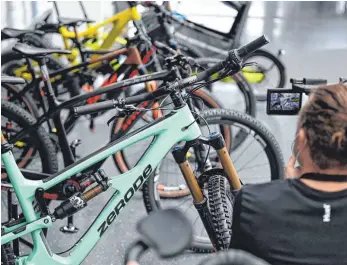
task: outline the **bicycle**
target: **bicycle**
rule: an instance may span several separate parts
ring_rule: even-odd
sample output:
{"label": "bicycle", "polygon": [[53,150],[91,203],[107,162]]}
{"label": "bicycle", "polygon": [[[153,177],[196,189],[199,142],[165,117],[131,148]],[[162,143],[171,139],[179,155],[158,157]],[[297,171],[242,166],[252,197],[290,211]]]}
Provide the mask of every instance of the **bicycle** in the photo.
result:
{"label": "bicycle", "polygon": [[[145,69],[142,67],[144,61],[139,58],[139,52],[135,46],[118,50],[104,55],[95,59],[91,59],[84,63],[49,74],[51,80],[69,80],[67,74],[77,69],[97,65],[101,62],[108,62],[113,61],[121,56],[123,56],[117,65],[117,72],[110,76],[105,84],[112,84],[117,78],[118,72],[124,73],[125,77],[131,77],[136,75],[138,71],[142,74],[146,73]],[[50,132],[54,133],[55,138],[52,138],[56,144],[59,142],[58,138],[60,133],[55,126],[48,122],[48,119],[52,118],[52,114],[54,111],[50,113],[44,101],[45,97],[42,90],[37,88],[42,80],[42,77],[39,78],[34,78],[33,82],[27,85],[22,89],[15,93],[12,92],[13,96],[8,98],[8,100],[25,105],[25,109],[30,111],[32,114],[32,109],[36,110],[35,113],[38,113],[37,106],[25,103],[34,101],[28,93],[29,91],[33,91],[36,96],[40,99],[41,106],[43,107],[43,113],[47,116],[48,128]],[[221,104],[210,96],[208,92],[202,90],[194,92],[194,95],[199,96],[206,106],[214,108],[217,107],[221,107]],[[85,99],[81,99],[80,102],[87,100],[89,104],[97,101],[101,99],[99,95],[100,93],[108,93],[107,98],[118,97],[123,93],[123,90],[112,90],[112,93],[106,91],[102,88],[99,94],[93,97]],[[71,131],[77,120],[77,118],[70,112],[64,120],[64,128],[67,133]],[[156,90],[156,84],[150,81],[146,83],[146,88],[147,92]],[[134,118],[133,116],[130,121],[126,121],[127,127],[131,127],[132,123],[137,121],[141,117],[138,115]],[[22,50],[28,51],[31,47],[20,45],[16,45]],[[83,76],[80,78],[88,77],[88,72],[86,73],[77,73]],[[153,114],[157,118],[161,111],[154,111]],[[14,87],[4,81],[1,86],[5,86]],[[155,108],[157,103],[153,102],[149,107]],[[44,116],[38,114],[34,116],[38,119],[40,119]],[[129,89],[125,90],[126,95],[129,95]],[[106,68],[106,71],[109,71],[107,65],[102,67]],[[141,89],[138,93],[141,93],[145,90]],[[148,55],[149,51],[145,56],[145,61]],[[150,102],[145,102],[146,107]],[[156,46],[160,46],[159,41]],[[101,72],[105,70],[101,69]]]}
{"label": "bicycle", "polygon": [[[80,53],[83,61],[85,51],[80,44],[79,41],[85,39],[84,46],[94,50],[107,50],[111,48],[116,38],[122,33],[129,22],[132,21],[139,20],[141,17],[136,7],[136,2],[129,2],[129,8],[99,23],[91,25],[94,21],[87,18],[83,19],[78,19],[62,18],[60,15],[55,3],[55,6],[58,17],[58,23],[50,23],[44,20],[42,20],[37,24],[35,29],[48,33],[61,33],[63,40],[65,49],[68,50],[72,48],[68,40],[72,40],[76,47],[68,57],[69,60],[73,65],[77,63],[77,59]],[[99,29],[108,25],[111,24],[112,28],[106,38],[101,38],[102,43],[100,44],[94,40],[100,37],[98,31]],[[77,26],[87,22],[89,24],[86,30],[82,32],[77,32]],[[53,48],[52,45],[46,42],[50,46],[39,46],[43,48]],[[68,30],[69,27],[73,27],[73,31]],[[43,41],[40,45],[45,44]]]}
{"label": "bicycle", "polygon": [[[270,176],[276,178],[282,175],[281,170],[283,166],[283,161],[281,153],[275,139],[267,132],[265,128],[249,118],[233,112],[224,112],[218,111],[215,113],[202,113],[202,116],[211,121],[209,117],[213,119],[212,123],[218,124],[221,121],[231,125],[235,123],[239,124],[244,128],[250,128],[251,132],[256,132],[260,136],[261,142],[265,143],[268,148],[265,148],[265,157],[270,164]],[[118,119],[116,124],[123,124],[128,126],[116,126],[112,128],[122,128],[123,130],[118,136],[111,139],[113,141],[118,138],[129,133],[133,126],[133,124],[137,124],[139,122],[129,123],[128,121],[132,122],[134,115],[140,119],[141,117],[140,112],[134,112],[124,123],[124,119]],[[62,149],[63,153],[64,161],[68,161],[65,165],[72,163],[71,157],[71,153],[73,153],[72,147],[66,144],[61,143],[65,137],[60,129],[58,130],[58,134],[62,140],[58,139],[59,143],[63,148],[65,145],[65,149]],[[175,190],[168,191],[164,189],[159,189],[160,196],[170,197],[185,196],[190,194],[188,189],[186,188],[183,190]],[[146,201],[146,207],[150,212],[150,209],[155,209],[154,206],[150,207],[153,203],[153,195],[148,190],[144,190],[144,198]],[[101,91],[85,95],[81,98],[81,97],[76,98],[76,102],[81,101],[84,97],[84,101],[88,97],[94,96],[102,93],[109,92],[119,86],[112,86],[114,87],[105,88]],[[221,131],[227,142],[228,150],[231,148],[230,142],[232,137],[227,126],[221,124],[222,131]],[[239,130],[236,128],[237,132],[233,136],[235,139],[235,143],[240,141],[238,136],[249,135],[249,131]],[[60,108],[49,111],[46,117],[39,119],[43,122],[53,116]],[[47,198],[52,198],[56,199],[61,197],[64,192],[56,192],[52,194],[46,194]],[[211,249],[211,245],[205,242],[202,246],[198,244],[195,249]],[[11,139],[15,144],[21,136],[17,137],[16,135],[11,137]],[[114,157],[116,159],[122,159],[121,154],[117,153]],[[171,74],[166,72],[162,74],[162,79]],[[172,60],[180,65],[178,57]],[[122,165],[118,162],[122,160],[116,160],[117,165]],[[150,190],[153,184],[152,180],[149,190]],[[199,161],[198,156],[194,161]],[[67,152],[70,148],[71,152]],[[236,148],[235,144],[232,147]],[[196,152],[190,151],[194,154]],[[74,186],[70,183],[73,188]],[[160,79],[158,74],[158,79]]]}
{"label": "bicycle", "polygon": [[[175,39],[178,45],[184,47],[186,44],[188,48],[193,47],[200,53],[200,57],[212,56],[223,57],[226,55],[224,49],[226,47],[230,48],[237,47],[239,44],[242,31],[251,3],[238,3],[231,1],[222,2],[237,11],[237,15],[229,32],[225,33],[215,30],[209,28],[191,21],[176,12],[166,10],[164,6],[161,6],[153,2],[148,3],[147,6],[153,8],[143,14],[142,19],[145,23],[148,29],[153,32],[148,33],[156,35],[161,31],[161,36],[169,31],[175,31]],[[279,57],[284,54],[284,51],[280,50],[277,57],[269,52],[261,49],[248,56],[245,61],[253,61],[258,62],[256,66],[243,68],[242,73],[248,82],[264,89],[269,86],[268,81],[268,72],[275,69],[278,74],[277,81],[269,87],[284,87],[286,80],[286,75],[285,68]],[[206,43],[206,40],[198,40],[199,35],[214,40],[212,45]],[[219,45],[223,47],[222,49],[217,47],[215,39],[219,39]],[[223,82],[232,82],[232,79],[224,79]],[[263,94],[258,97],[258,99],[264,100]],[[157,18],[157,22],[152,21]]]}
{"label": "bicycle", "polygon": [[[65,80],[64,73],[86,66],[98,64],[98,62],[105,61],[110,61],[117,55],[128,56],[128,60],[123,60],[125,65],[117,66],[119,71],[126,73],[130,73],[129,76],[135,75],[137,71],[134,65],[127,65],[127,61],[132,61],[138,65],[141,65],[141,61],[137,60],[137,50],[131,47],[126,50],[124,49],[103,55],[95,60],[90,60],[82,64],[67,68],[60,71],[56,71],[49,76],[51,80],[60,79]],[[26,165],[35,159],[30,156],[31,151],[36,148],[30,148],[30,142],[23,140],[21,141],[16,141],[15,146],[17,151],[21,152],[18,156],[17,163]],[[207,92],[202,89],[194,92],[194,95],[199,96],[207,107],[217,108],[222,106],[220,103],[212,98]],[[117,128],[117,133],[125,133],[132,127],[133,123],[137,123],[137,120],[143,118],[143,115],[135,114],[124,120],[124,125]],[[59,137],[63,138],[65,137],[60,130],[57,130],[54,124],[48,123],[49,130],[51,133],[52,139],[57,147],[62,146],[60,143]],[[19,93],[10,99],[10,101],[19,97],[25,102],[25,97],[21,96],[26,95],[26,91],[33,89],[43,79],[34,79],[34,81],[28,85]],[[81,143],[76,140],[71,143],[70,146],[71,152],[68,152],[68,146],[62,152],[64,158],[71,162],[71,153],[75,154],[76,145],[77,146]],[[78,119],[72,115],[70,113],[65,120],[64,125],[66,132],[70,131]],[[118,169],[123,170],[124,159],[119,155],[114,157],[114,161]],[[46,109],[44,109],[44,113],[48,119],[47,120],[51,118],[55,111],[50,112]],[[157,103],[144,102],[144,106],[155,108]],[[156,89],[155,87],[148,82],[146,84],[147,91]],[[123,90],[112,92],[112,97],[118,97]],[[109,78],[110,82],[108,83],[113,83],[118,74],[116,73]],[[160,111],[153,111],[154,118],[159,117]],[[68,220],[68,227],[74,227],[72,224],[72,220]],[[61,196],[53,195],[46,195],[54,198],[58,198]],[[156,43],[158,47],[164,48],[158,41]],[[150,51],[144,56],[144,60],[147,60],[148,54]],[[139,68],[140,73],[144,73],[143,68]],[[38,115],[37,118],[40,119],[44,116]],[[95,96],[91,98],[100,97],[101,96]],[[21,157],[26,160],[21,161]],[[38,96],[42,96],[42,92]],[[162,191],[159,192],[162,196]],[[141,93],[144,90],[140,90]],[[116,131],[113,130],[114,134]]]}
{"label": "bicycle", "polygon": [[[124,49],[118,50],[104,55],[95,59],[90,59],[83,63],[56,71],[50,74],[51,80],[55,82],[55,87],[59,85],[61,80],[69,80],[77,75],[78,78],[89,82],[91,73],[75,72],[81,69],[91,66],[94,70],[94,66],[101,62],[113,62],[118,55],[128,56],[128,59],[124,59],[112,67],[111,70],[117,69],[116,73],[113,73],[104,83],[103,85],[113,83],[121,73],[125,73],[125,78],[134,76],[138,70],[141,74],[146,74],[146,70],[141,66],[149,61],[148,57],[152,54],[153,46],[151,49],[143,55],[143,61],[141,62],[137,56],[137,49],[130,47],[128,50]],[[4,84],[1,86],[10,86],[6,88],[12,96],[7,99],[13,101],[25,106],[25,109],[34,114],[34,116],[38,118],[40,117],[39,112],[34,101],[28,93],[30,91],[34,91],[34,97],[38,98],[40,106],[43,106],[44,113],[47,114],[47,109],[42,99],[42,92],[39,93],[39,89],[34,90],[42,80],[42,78],[36,78],[32,72],[33,81],[18,92],[15,87]],[[194,92],[194,94],[203,100],[205,106],[212,108],[222,107],[221,103],[210,95],[207,91],[202,89]],[[132,116],[123,122],[128,125],[126,126],[121,125],[112,130],[112,137],[117,137],[117,135],[126,133],[128,128],[131,128],[132,124],[136,122],[139,117],[137,116]],[[64,126],[67,133],[71,131],[77,120],[71,113],[68,113],[64,119]],[[124,165],[122,157],[116,157],[115,162],[118,168],[123,172]],[[53,133],[55,143],[58,143],[56,129],[52,125],[48,123],[49,131]],[[235,75],[235,79],[239,82],[241,91],[246,91],[247,86],[242,81],[242,79]],[[96,69],[96,71],[105,74],[109,72],[107,66],[102,65],[100,70]],[[245,100],[246,111],[249,112],[249,109],[253,114],[252,102],[250,105],[248,100]],[[165,46],[156,41],[154,44],[160,49],[165,50]],[[154,84],[147,83],[146,86],[147,91],[150,89],[155,89]],[[122,91],[120,90],[111,96],[113,97],[118,97]],[[135,42],[135,46],[138,46],[136,38],[129,43]],[[132,61],[134,65],[128,65],[128,61]],[[91,119],[91,129],[93,126],[93,119]],[[74,74],[72,77],[68,76],[71,72]],[[96,100],[98,100],[99,96],[95,96]],[[143,35],[140,35],[140,41],[141,39]],[[25,32],[20,35],[24,36]],[[88,101],[89,102],[94,102],[94,100]],[[128,90],[126,90],[126,96],[127,95]],[[136,70],[136,65],[139,69]],[[144,91],[141,89],[140,93]]]}
{"label": "bicycle", "polygon": [[[113,142],[72,164],[55,174],[38,181],[33,181],[25,178],[16,164],[11,151],[12,147],[2,135],[2,159],[12,186],[17,196],[24,215],[25,219],[3,227],[2,246],[31,232],[34,243],[34,250],[29,256],[16,258],[17,264],[25,264],[29,262],[33,264],[80,264],[135,193],[143,183],[149,177],[165,155],[177,142],[186,141],[188,145],[201,142],[214,146],[217,150],[230,185],[235,189],[241,188],[241,184],[237,176],[220,134],[213,134],[208,138],[202,138],[200,128],[196,123],[190,109],[184,100],[180,92],[184,87],[197,83],[217,71],[224,69],[231,71],[239,71],[242,63],[238,58],[242,58],[248,53],[266,44],[268,41],[264,36],[237,50],[231,51],[228,59],[192,77],[185,78],[167,85],[153,92],[126,98],[122,100],[110,100],[88,106],[74,107],[75,115],[97,112],[104,109],[118,108],[118,114],[122,115],[137,111],[144,111],[142,109],[127,105],[169,95],[175,107],[174,111],[123,138]],[[41,233],[42,229],[51,227],[53,220],[62,219],[75,213],[86,206],[87,202],[109,188],[114,188],[115,192],[91,226],[78,243],[74,246],[70,256],[65,258],[50,252],[49,248],[45,243],[44,237]],[[118,151],[143,139],[153,136],[158,136],[136,166],[129,172],[116,177],[109,178],[103,170],[99,170],[97,164]],[[185,157],[185,149],[175,147],[173,152],[194,198],[195,204],[213,243],[218,249],[224,247],[216,240],[218,232],[214,228],[208,208],[208,204]],[[87,185],[88,189],[74,194],[69,199],[65,200],[51,213],[45,203],[44,193],[68,179],[85,170],[94,167],[98,168],[93,173],[81,179],[93,185]],[[39,209],[39,214],[35,209],[32,203],[36,199]],[[136,78],[131,80],[123,81],[123,85],[133,83]],[[54,93],[49,93],[53,105]],[[36,56],[49,53],[46,49],[44,53],[36,53]],[[47,78],[48,90],[52,92]],[[77,103],[75,98],[70,104]],[[58,124],[59,119],[55,118]]]}
{"label": "bicycle", "polygon": [[[255,104],[255,97],[250,86],[244,79],[241,75],[235,75],[233,78],[237,87],[235,87],[234,92],[234,97],[233,108],[237,108],[237,110],[244,111],[250,115],[255,116],[256,111]],[[86,62],[86,55],[90,56],[97,51],[87,51],[82,48],[83,42],[76,38],[74,42],[80,51],[82,57],[82,61]],[[139,33],[143,36],[147,34],[141,29],[143,28],[140,19],[139,21],[135,21],[135,25]],[[15,76],[22,76],[27,75],[20,68],[15,70]],[[40,26],[40,30],[44,30],[49,33],[50,24],[47,24],[46,27]],[[11,31],[11,29],[3,29],[7,31],[7,36],[17,37]],[[154,70],[155,71],[161,70],[161,66],[158,67],[158,62],[151,65],[155,65]],[[151,51],[155,50],[159,51],[163,49],[159,47],[152,47]],[[169,42],[168,44],[173,48],[177,48],[177,45],[170,45],[173,43]],[[114,81],[115,73],[108,79]],[[72,96],[78,95],[78,87],[76,92],[70,95]],[[58,20],[60,19],[60,15],[58,9],[56,9],[58,16]],[[152,55],[154,59],[152,60],[156,61],[155,54],[154,52]],[[28,34],[28,31],[20,31],[23,35],[24,33]],[[147,66],[148,70],[153,70],[153,67]],[[76,86],[72,86],[71,90],[74,91]],[[10,91],[12,94],[16,95],[16,92]],[[149,55],[146,53],[143,58],[145,58]],[[123,69],[120,69],[116,72],[122,72]],[[73,21],[77,24],[78,19]],[[86,18],[85,10],[82,8]],[[110,83],[107,80],[104,84]],[[185,49],[185,53],[190,52]],[[54,74],[58,72],[60,71],[55,71]],[[60,69],[67,69],[64,67]],[[12,73],[6,72],[10,75]],[[220,102],[217,103],[221,106]],[[129,4],[133,6],[135,4]],[[55,26],[59,26],[59,22],[58,24]],[[80,5],[83,7],[83,4]],[[50,48],[48,44],[48,48]],[[194,54],[191,56],[195,56]],[[70,89],[66,90],[69,91]],[[155,41],[152,42],[155,43]],[[123,70],[126,71],[126,69]],[[91,87],[91,85],[88,86]]]}

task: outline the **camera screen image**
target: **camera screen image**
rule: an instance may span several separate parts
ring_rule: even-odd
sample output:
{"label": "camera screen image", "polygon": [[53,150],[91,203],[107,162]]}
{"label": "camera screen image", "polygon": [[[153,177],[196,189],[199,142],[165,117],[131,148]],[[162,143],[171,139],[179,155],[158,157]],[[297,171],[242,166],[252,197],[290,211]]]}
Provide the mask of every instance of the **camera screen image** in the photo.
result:
{"label": "camera screen image", "polygon": [[300,93],[271,93],[270,104],[270,111],[282,110],[291,111],[298,111],[301,107],[300,105],[301,97]]}

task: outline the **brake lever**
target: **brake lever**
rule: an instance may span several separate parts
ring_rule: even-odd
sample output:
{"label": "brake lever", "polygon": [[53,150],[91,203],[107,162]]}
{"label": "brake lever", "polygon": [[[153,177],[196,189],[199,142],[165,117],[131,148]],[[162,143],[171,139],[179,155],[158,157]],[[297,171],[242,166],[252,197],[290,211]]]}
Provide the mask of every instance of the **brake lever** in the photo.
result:
{"label": "brake lever", "polygon": [[117,108],[118,113],[112,117],[107,121],[107,125],[109,126],[109,124],[117,118],[123,118],[130,115],[139,110],[138,108],[132,105],[125,105],[121,108]]}
{"label": "brake lever", "polygon": [[256,67],[255,68],[260,70],[262,68],[259,67],[257,62],[247,62],[243,64],[242,65],[241,69],[243,69],[245,67],[250,67],[248,66],[252,67]]}

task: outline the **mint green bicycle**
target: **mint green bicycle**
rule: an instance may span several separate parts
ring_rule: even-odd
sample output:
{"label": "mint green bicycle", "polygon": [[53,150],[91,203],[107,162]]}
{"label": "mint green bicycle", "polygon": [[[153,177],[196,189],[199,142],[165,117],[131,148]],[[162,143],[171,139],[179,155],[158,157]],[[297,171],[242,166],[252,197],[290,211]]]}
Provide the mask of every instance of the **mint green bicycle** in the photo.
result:
{"label": "mint green bicycle", "polygon": [[[187,160],[187,152],[192,146],[197,147],[201,154],[207,154],[203,145],[207,145],[215,149],[223,169],[213,168],[204,177],[208,177],[214,174],[224,176],[232,189],[241,189],[241,183],[224,142],[222,135],[218,133],[212,133],[207,137],[203,137],[197,121],[199,114],[195,115],[189,103],[190,93],[182,93],[185,87],[195,85],[195,89],[200,89],[203,80],[217,72],[222,71],[221,77],[238,72],[242,67],[242,59],[249,54],[268,43],[266,36],[262,36],[254,41],[238,49],[230,51],[227,59],[196,75],[180,79],[180,70],[178,66],[176,73],[178,79],[153,92],[117,100],[110,100],[90,105],[73,108],[75,115],[84,115],[112,108],[116,109],[119,117],[140,111],[148,111],[131,105],[166,96],[171,98],[174,109],[164,116],[140,128],[94,152],[57,173],[42,180],[33,181],[24,177],[14,158],[12,151],[13,146],[9,144],[2,134],[1,140],[2,146],[2,160],[12,187],[16,195],[24,216],[24,220],[12,222],[2,226],[2,235],[1,240],[2,252],[10,242],[27,235],[31,234],[33,242],[33,251],[28,255],[15,257],[11,264],[5,260],[4,264],[31,265],[57,265],[80,264],[105,233],[136,192],[155,171],[160,163],[170,150],[181,171],[193,198],[193,202],[201,218],[202,222],[213,245],[217,250],[224,249],[230,244],[225,241],[225,233],[231,235],[231,231],[216,229],[206,197],[202,191],[205,187],[201,186]],[[51,211],[47,205],[43,194],[61,183],[96,165],[112,155],[138,142],[153,137],[153,141],[135,166],[129,171],[118,176],[109,177],[103,170],[99,169],[80,182],[89,185],[85,191],[76,193]],[[113,190],[113,194],[107,203],[89,228],[80,239],[70,250],[70,255],[65,258],[52,252],[46,240],[44,231],[50,228],[57,219],[63,219],[74,214],[87,206],[87,202],[109,189]],[[149,75],[133,79],[145,81],[151,77]],[[230,202],[229,209],[225,214],[224,219],[231,216]],[[129,85],[133,82],[131,78],[125,85]]]}

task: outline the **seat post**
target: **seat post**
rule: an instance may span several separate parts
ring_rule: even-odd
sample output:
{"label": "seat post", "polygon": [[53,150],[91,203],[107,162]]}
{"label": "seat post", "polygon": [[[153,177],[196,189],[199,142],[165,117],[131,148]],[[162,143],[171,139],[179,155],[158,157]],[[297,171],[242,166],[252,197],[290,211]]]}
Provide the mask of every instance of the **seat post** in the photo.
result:
{"label": "seat post", "polygon": [[47,89],[47,97],[49,106],[48,107],[49,111],[56,112],[53,116],[53,121],[55,128],[58,133],[58,139],[63,157],[65,167],[71,165],[75,160],[68,142],[65,129],[61,119],[60,114],[61,110],[56,111],[60,104],[57,99],[51,84],[47,66],[46,64],[45,57],[36,57],[37,62],[38,61],[42,75],[42,78]]}
{"label": "seat post", "polygon": [[59,105],[59,102],[58,102],[51,84],[48,69],[46,63],[46,57],[38,57],[37,60],[40,67],[40,70],[42,74],[42,78],[46,89],[49,106],[49,110],[53,109],[52,108],[52,107],[55,108]]}

